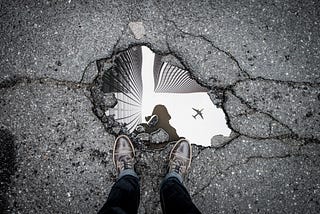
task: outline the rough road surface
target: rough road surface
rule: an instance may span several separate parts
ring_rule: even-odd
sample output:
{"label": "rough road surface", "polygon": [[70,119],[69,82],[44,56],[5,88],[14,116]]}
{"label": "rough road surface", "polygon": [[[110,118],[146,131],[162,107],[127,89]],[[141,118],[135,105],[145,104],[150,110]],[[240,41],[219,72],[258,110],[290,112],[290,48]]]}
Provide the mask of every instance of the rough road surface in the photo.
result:
{"label": "rough road surface", "polygon": [[[195,203],[203,213],[320,213],[320,95],[320,6],[319,1],[242,1],[238,3],[231,1],[155,1],[97,1],[55,0],[49,1],[17,0],[7,1],[1,0],[0,5],[1,46],[0,71],[0,213],[95,213],[104,203],[116,176],[112,161],[112,146],[115,136],[109,133],[108,121],[103,121],[100,110],[113,104],[112,96],[95,94],[99,76],[96,61],[102,59],[110,59],[118,52],[134,45],[146,45],[156,52],[175,56],[184,67],[189,70],[199,83],[209,88],[212,101],[224,110],[229,126],[233,131],[233,137],[227,141],[214,140],[212,147],[193,146],[194,156],[189,174],[185,182]],[[164,149],[152,150],[142,147],[138,151],[137,171],[141,178],[141,200],[139,213],[161,213],[158,194],[159,184],[165,173],[165,160],[172,145],[168,144]]]}

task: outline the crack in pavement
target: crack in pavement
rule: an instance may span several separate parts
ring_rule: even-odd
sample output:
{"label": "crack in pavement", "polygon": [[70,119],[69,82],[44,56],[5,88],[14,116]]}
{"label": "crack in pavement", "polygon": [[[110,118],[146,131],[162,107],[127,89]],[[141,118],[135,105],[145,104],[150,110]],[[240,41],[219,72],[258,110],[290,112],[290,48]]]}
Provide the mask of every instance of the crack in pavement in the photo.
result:
{"label": "crack in pavement", "polygon": [[[298,136],[290,127],[279,120],[272,115],[268,113],[262,111],[258,109],[253,107],[241,97],[237,96],[234,90],[227,90],[233,95],[240,100],[240,102],[250,109],[250,110],[255,111],[252,113],[256,113],[255,112],[263,114],[267,116],[278,123],[283,126],[291,132],[291,135],[295,137],[296,138],[298,138]],[[265,138],[261,138],[264,139],[268,139],[271,137],[267,137]],[[254,136],[249,136],[252,137],[256,137]],[[283,135],[286,136],[288,135]]]}
{"label": "crack in pavement", "polygon": [[[87,89],[93,85],[94,81],[91,83],[82,83],[83,79],[90,64],[97,62],[95,61],[90,62],[84,70],[80,82],[67,81],[59,80],[51,78],[39,78],[33,79],[26,77],[20,77],[14,78],[9,81],[0,83],[0,88],[8,88],[16,86],[16,85],[25,83],[28,84],[32,83],[47,84],[52,84],[61,85],[69,87],[76,89],[83,88]],[[257,112],[266,115],[286,128],[291,132],[292,136],[285,135],[281,136],[271,137],[259,137],[242,134],[233,129],[229,122],[227,122],[231,130],[232,130],[239,135],[224,144],[225,145],[231,143],[235,139],[241,135],[246,136],[257,139],[281,139],[291,137],[298,138],[296,133],[294,133],[292,129],[287,125],[283,123],[276,118],[270,114],[259,110],[253,107],[247,102],[240,97],[236,95],[235,91],[232,89],[239,83],[246,80],[240,80],[229,86],[228,89],[224,89],[223,92],[229,91],[236,97],[240,100],[242,104],[246,105],[253,113]],[[255,80],[272,81],[280,83],[292,85],[293,84],[304,84],[314,86],[319,86],[320,84],[315,83],[315,84],[303,82],[298,83],[294,82],[274,80],[267,79],[260,77],[256,78],[250,78],[250,80]],[[184,66],[183,62],[172,50],[168,41],[166,41],[169,52],[168,54],[174,55]],[[122,34],[117,40],[116,44],[114,46],[114,52],[110,58],[113,58],[116,54],[115,50],[123,36]],[[85,95],[90,101],[95,106],[95,103],[92,99],[92,95],[90,96]],[[230,121],[228,114],[224,107],[222,107],[228,121]],[[98,78],[100,74],[98,72],[96,78]],[[225,103],[225,99],[221,102]],[[176,25],[172,20],[172,22]]]}
{"label": "crack in pavement", "polygon": [[212,45],[215,49],[224,53],[228,56],[236,63],[238,67],[246,76],[245,78],[238,81],[231,85],[234,85],[238,83],[249,79],[250,80],[258,80],[273,81],[277,83],[300,84],[302,84],[312,86],[316,86],[320,87],[320,83],[314,82],[314,83],[302,81],[299,82],[295,81],[288,80],[284,81],[285,80],[269,79],[260,76],[256,77],[252,77],[246,70],[241,67],[239,62],[236,58],[235,56],[234,56],[229,52],[215,45],[213,41],[210,40],[210,39],[203,35],[196,35],[189,32],[187,32],[183,30],[172,20],[166,18],[166,22],[167,21],[173,24],[173,25],[177,30],[183,34],[191,36],[191,37],[200,38],[206,41]]}
{"label": "crack in pavement", "polygon": [[247,164],[251,161],[256,160],[263,160],[280,159],[284,159],[294,157],[304,157],[308,158],[309,156],[304,154],[300,154],[296,153],[297,154],[288,153],[288,154],[276,156],[251,156],[240,159],[238,163],[229,165],[228,167],[224,169],[220,169],[215,175],[210,178],[210,182],[207,183],[201,187],[201,188],[191,195],[192,197],[196,197],[198,195],[202,192],[212,184],[213,179],[219,176],[226,174],[229,170],[234,168],[238,166],[246,165]]}
{"label": "crack in pavement", "polygon": [[72,81],[62,80],[52,78],[42,77],[38,78],[20,77],[13,77],[15,78],[9,80],[5,80],[0,83],[0,89],[7,89],[18,86],[21,84],[27,84],[25,85],[32,84],[46,84],[51,85],[49,84],[60,86],[65,86],[74,89],[89,89],[87,88],[91,86],[91,84],[85,83],[81,83]]}
{"label": "crack in pavement", "polygon": [[40,105],[37,99],[36,100],[36,96],[34,90],[30,87],[28,87],[29,91],[32,95],[35,101],[36,107],[40,112],[43,117],[45,117],[45,115],[41,107],[40,106]]}
{"label": "crack in pavement", "polygon": [[236,58],[229,52],[215,45],[213,41],[212,41],[206,37],[202,35],[195,35],[191,33],[185,31],[179,28],[176,23],[172,20],[168,19],[165,18],[165,20],[173,24],[173,25],[177,30],[183,34],[191,36],[191,37],[200,38],[205,41],[211,44],[212,47],[221,52],[227,55],[231,60],[235,62],[240,71],[245,75],[245,79],[251,78],[248,72],[243,69],[240,65],[240,64]]}
{"label": "crack in pavement", "polygon": [[[226,100],[225,92],[228,91],[240,100],[240,102],[250,109],[250,112],[243,114],[244,115],[255,113],[260,113],[266,115],[286,128],[291,132],[291,135],[287,135],[272,137],[255,137],[242,134],[233,129],[229,122],[228,124],[230,129],[234,131],[237,135],[218,148],[213,148],[212,146],[206,147],[195,145],[198,149],[196,154],[192,157],[196,158],[200,156],[202,152],[208,149],[213,149],[217,150],[225,148],[226,145],[230,144],[241,136],[246,136],[255,139],[288,139],[290,138],[308,140],[304,138],[298,138],[297,134],[287,125],[283,123],[273,116],[253,107],[241,97],[237,96],[233,89],[237,84],[246,80],[253,80],[272,81],[278,83],[291,85],[300,84],[319,87],[319,83],[300,82],[286,81],[267,79],[261,77],[251,78],[247,72],[243,70],[234,56],[230,53],[221,49],[221,48],[215,46],[213,42],[201,35],[195,35],[182,31],[172,20],[168,20],[182,33],[195,37],[198,37],[210,43],[213,47],[229,56],[237,65],[242,72],[246,74],[247,78],[238,81],[224,89],[224,98],[222,102],[224,105]],[[83,72],[79,82],[67,81],[50,78],[38,78],[34,79],[26,77],[21,77],[15,78],[7,82],[0,82],[0,89],[5,89],[18,86],[20,84],[29,84],[33,83],[40,84],[51,84],[60,85],[76,89],[90,89],[95,84],[95,80],[91,83],[83,83],[84,78],[90,65],[98,60],[94,60],[87,65]],[[215,175],[211,177],[211,181],[205,184],[192,195],[192,197],[196,197],[198,195],[211,185],[213,179],[228,172],[231,169],[241,165],[244,165],[254,160],[283,159],[298,156],[303,156],[308,157],[308,155],[298,154],[289,154],[291,153],[280,156],[251,156],[241,159],[240,163],[232,164],[224,169],[220,169]],[[176,57],[185,68],[186,66],[182,59],[178,57],[171,48],[170,44],[167,38],[166,39],[167,47],[170,54]],[[123,34],[117,39],[115,46],[114,44],[113,52],[108,59],[112,59],[118,52],[116,50],[122,38]],[[96,105],[91,93],[90,95],[84,94],[88,98],[94,107]],[[99,120],[107,131],[107,124],[105,123],[98,117]],[[228,121],[231,121],[224,107],[221,107],[224,111]],[[96,79],[100,77],[101,73],[98,69],[98,73],[95,78]],[[152,150],[141,150],[141,152],[152,152]],[[149,47],[153,45],[150,43],[145,43]],[[131,44],[129,48],[137,44]],[[301,152],[303,145],[299,147]],[[40,107],[39,111],[43,113]],[[166,148],[161,148],[159,150],[163,150]],[[242,116],[240,114],[235,116]],[[307,141],[304,145],[308,144]],[[142,46],[142,43],[138,44]],[[147,207],[145,207],[146,211]]]}
{"label": "crack in pavement", "polygon": [[[166,21],[172,24],[180,33],[194,37],[200,38],[208,42],[216,49],[224,53],[232,59],[237,65],[240,70],[241,71],[246,74],[245,79],[241,79],[230,85],[225,88],[222,88],[223,91],[227,90],[231,90],[233,95],[240,99],[242,103],[246,105],[249,109],[253,110],[252,113],[259,113],[264,115],[268,117],[272,120],[276,122],[283,127],[287,129],[291,133],[287,134],[280,135],[273,137],[259,137],[247,135],[259,139],[269,139],[274,138],[281,139],[291,137],[300,139],[297,134],[293,130],[290,126],[284,123],[274,116],[273,115],[253,107],[246,102],[240,97],[236,95],[234,91],[234,87],[241,82],[251,80],[251,81],[260,80],[284,84],[286,84],[293,87],[297,85],[306,85],[316,87],[320,86],[320,83],[300,82],[292,81],[288,81],[269,79],[262,77],[251,77],[249,73],[244,70],[240,65],[238,60],[231,53],[220,48],[214,44],[214,42],[209,39],[205,36],[201,35],[195,35],[191,33],[185,31],[180,28],[174,21],[169,19],[164,15]],[[168,40],[168,34],[166,40],[167,46],[171,53],[182,63],[184,67],[188,67],[180,57],[176,55],[172,49],[169,41]],[[227,123],[230,129],[238,133],[237,131],[233,129],[230,123],[230,118]],[[269,134],[272,130],[272,124],[269,123]],[[224,110],[226,116],[228,119],[228,113]],[[202,83],[198,83],[205,86],[206,82]],[[196,79],[195,77],[192,78]]]}
{"label": "crack in pavement", "polygon": [[180,62],[183,67],[184,70],[188,71],[188,75],[189,74],[191,79],[195,80],[199,85],[205,88],[208,88],[208,90],[215,90],[213,89],[219,90],[223,90],[223,88],[213,87],[207,87],[209,86],[205,83],[200,81],[199,80],[192,71],[191,73],[189,68],[182,58],[172,50],[172,49],[169,42],[168,41],[168,35],[166,35],[166,41],[167,49],[170,51],[166,54],[163,55],[169,55],[169,54],[173,56]]}
{"label": "crack in pavement", "polygon": [[93,63],[96,63],[97,60],[93,60],[95,61],[92,61],[89,63],[87,65],[84,69],[82,73],[82,75],[80,79],[79,84],[83,83],[85,76],[88,70]]}
{"label": "crack in pavement", "polygon": [[[255,81],[260,81],[273,82],[281,84],[286,84],[291,87],[295,87],[297,85],[305,85],[313,87],[320,87],[320,83],[315,82],[311,83],[312,82],[308,82],[300,81],[302,82],[291,81],[285,80],[287,81],[274,79],[268,79],[260,76],[258,77],[254,77],[250,78],[250,80]],[[241,80],[233,84],[233,88],[234,87],[239,83],[246,80]]]}
{"label": "crack in pavement", "polygon": [[[230,53],[216,46],[213,41],[209,40],[209,39],[202,35],[195,35],[188,32],[183,31],[173,20],[169,19],[167,15],[160,7],[156,2],[155,5],[159,11],[162,15],[165,21],[171,23],[174,27],[177,30],[183,34],[191,36],[196,38],[200,38],[208,42],[212,45],[212,47],[219,51],[224,53],[232,59],[237,65],[239,69],[248,75],[248,77],[250,77],[249,74],[242,69],[239,63],[234,56]],[[173,54],[183,65],[187,70],[187,67],[181,58],[175,54],[174,55],[174,51],[171,50],[170,45],[168,41],[168,34],[166,34],[166,41],[167,47],[171,54]],[[192,76],[192,74],[190,71],[189,74],[190,72]],[[195,79],[194,77],[193,79]]]}

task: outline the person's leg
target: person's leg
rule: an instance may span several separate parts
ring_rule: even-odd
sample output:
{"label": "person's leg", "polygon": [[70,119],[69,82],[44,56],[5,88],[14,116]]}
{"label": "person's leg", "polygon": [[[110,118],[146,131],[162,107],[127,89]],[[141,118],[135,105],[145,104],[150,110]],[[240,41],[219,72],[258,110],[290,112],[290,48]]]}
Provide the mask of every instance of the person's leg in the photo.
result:
{"label": "person's leg", "polygon": [[163,182],[161,186],[160,193],[161,206],[164,214],[179,213],[183,214],[184,213],[201,213],[194,204],[187,190],[183,185],[179,179],[175,177],[167,177]]}
{"label": "person's leg", "polygon": [[137,175],[134,170],[134,157],[135,155],[134,148],[130,140],[127,136],[121,135],[116,140],[114,145],[113,154],[113,160],[118,173],[118,179],[112,188],[109,194],[107,201],[98,213],[100,214],[104,213],[129,214],[136,214],[139,206],[140,198],[140,190],[139,179]]}
{"label": "person's leg", "polygon": [[[136,214],[139,206],[140,196],[140,188],[138,176],[136,174],[133,170],[129,171],[125,174],[119,177],[119,178],[112,188],[109,194],[107,201],[98,213],[99,214],[108,213],[115,213]],[[124,172],[126,171],[128,170],[124,170]]]}
{"label": "person's leg", "polygon": [[169,170],[161,185],[160,190],[160,198],[162,210],[164,214],[171,214],[176,213],[187,214],[201,213],[192,201],[192,200],[187,190],[182,183],[184,177],[191,163],[192,154],[191,147],[190,143],[186,140],[183,139],[178,141],[171,151],[169,158]]}

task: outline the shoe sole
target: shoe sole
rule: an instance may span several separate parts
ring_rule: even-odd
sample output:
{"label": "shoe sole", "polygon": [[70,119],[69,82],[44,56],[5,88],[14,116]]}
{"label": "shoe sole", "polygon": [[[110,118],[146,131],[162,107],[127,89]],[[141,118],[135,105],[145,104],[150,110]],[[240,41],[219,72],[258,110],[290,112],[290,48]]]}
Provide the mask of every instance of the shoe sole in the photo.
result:
{"label": "shoe sole", "polygon": [[113,160],[114,166],[116,166],[115,159],[115,152],[116,142],[117,142],[119,138],[123,137],[127,139],[130,143],[131,148],[132,148],[134,156],[135,158],[135,150],[133,145],[131,141],[128,136],[124,135],[121,135],[117,137],[114,143],[113,148]]}
{"label": "shoe sole", "polygon": [[182,141],[184,141],[188,142],[188,143],[190,147],[190,152],[189,163],[187,169],[187,170],[189,169],[191,165],[192,155],[192,147],[189,141],[190,140],[184,139],[182,139],[178,140],[171,150],[169,156],[169,161],[172,155],[172,153],[177,145]]}

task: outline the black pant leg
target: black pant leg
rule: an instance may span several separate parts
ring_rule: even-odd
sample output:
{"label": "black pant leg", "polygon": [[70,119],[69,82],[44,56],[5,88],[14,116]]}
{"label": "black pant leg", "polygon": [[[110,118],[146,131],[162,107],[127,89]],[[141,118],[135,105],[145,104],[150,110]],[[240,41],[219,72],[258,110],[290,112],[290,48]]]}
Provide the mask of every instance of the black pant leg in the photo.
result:
{"label": "black pant leg", "polygon": [[111,214],[136,214],[139,206],[140,198],[140,187],[138,178],[135,177],[130,175],[126,175],[119,179],[113,186],[109,194],[107,201],[98,213],[98,214],[102,214],[106,213]]}
{"label": "black pant leg", "polygon": [[160,191],[160,197],[162,210],[164,214],[174,214],[178,213],[183,214],[196,214],[201,213],[194,204],[187,190],[181,183],[177,178],[171,177],[170,176],[162,185]]}

